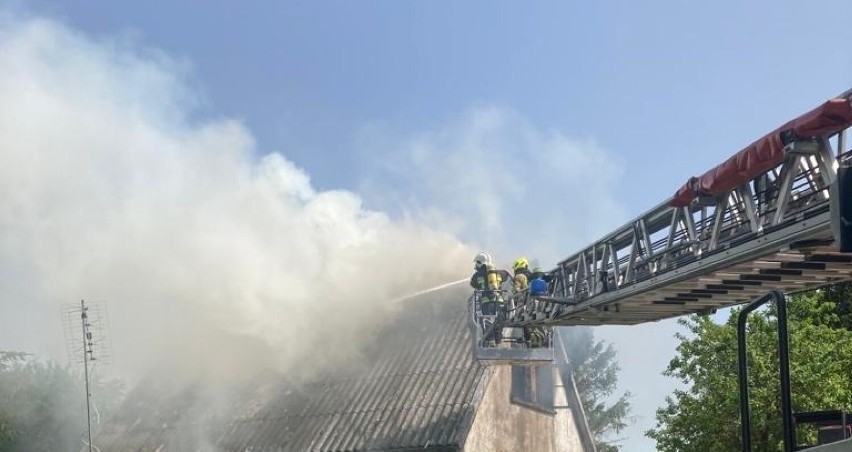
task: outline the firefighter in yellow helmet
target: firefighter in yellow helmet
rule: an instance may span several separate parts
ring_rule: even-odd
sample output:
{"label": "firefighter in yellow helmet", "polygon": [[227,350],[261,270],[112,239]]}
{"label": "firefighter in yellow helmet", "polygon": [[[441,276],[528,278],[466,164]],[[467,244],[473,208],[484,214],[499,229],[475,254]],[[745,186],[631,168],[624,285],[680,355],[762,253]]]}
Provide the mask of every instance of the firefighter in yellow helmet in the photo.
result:
{"label": "firefighter in yellow helmet", "polygon": [[[525,293],[528,289],[533,276],[529,266],[529,260],[525,257],[520,257],[514,261],[513,266],[514,277],[513,280],[513,287],[515,295],[514,299],[519,303],[527,299],[528,295]],[[544,345],[545,337],[544,331],[539,327],[523,327],[523,340],[531,347],[540,347]]]}
{"label": "firefighter in yellow helmet", "polygon": [[481,310],[483,315],[496,315],[497,319],[494,328],[491,332],[486,334],[485,342],[493,341],[498,345],[502,340],[502,323],[504,316],[504,301],[501,292],[501,286],[505,280],[510,279],[510,275],[504,270],[497,270],[493,263],[490,255],[485,252],[479,252],[474,259],[474,267],[475,271],[470,280],[470,285],[476,290],[481,291],[482,295],[481,302]]}
{"label": "firefighter in yellow helmet", "polygon": [[514,292],[519,293],[525,291],[528,287],[531,276],[531,272],[529,268],[529,260],[525,257],[520,257],[514,261],[512,268],[514,273],[513,284]]}

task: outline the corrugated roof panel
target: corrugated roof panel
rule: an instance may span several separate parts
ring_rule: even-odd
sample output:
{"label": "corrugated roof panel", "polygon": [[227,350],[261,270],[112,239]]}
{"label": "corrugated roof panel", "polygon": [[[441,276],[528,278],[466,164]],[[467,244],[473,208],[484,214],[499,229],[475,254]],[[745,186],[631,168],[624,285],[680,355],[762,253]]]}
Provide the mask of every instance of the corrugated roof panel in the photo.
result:
{"label": "corrugated roof panel", "polygon": [[472,419],[471,410],[487,378],[484,367],[472,359],[471,340],[466,321],[465,291],[449,290],[436,295],[412,300],[405,305],[396,322],[377,335],[378,341],[366,353],[369,365],[353,373],[326,376],[302,385],[289,384],[282,376],[262,376],[240,388],[231,412],[215,420],[208,411],[201,385],[177,388],[163,396],[155,382],[147,382],[130,394],[119,414],[105,425],[96,441],[108,450],[154,450],[162,444],[170,448],[191,438],[187,431],[195,431],[220,450],[274,451],[279,450],[330,452],[397,448],[454,447],[461,443]]}
{"label": "corrugated roof panel", "polygon": [[383,376],[387,376],[395,369],[399,367],[402,357],[397,355],[385,356],[376,363],[368,378],[360,380],[361,385],[358,397],[356,416],[350,426],[350,430],[347,435],[342,435],[343,439],[337,447],[342,450],[354,450],[363,449],[378,425],[381,418],[380,408],[387,401],[380,396],[387,395],[391,390],[388,384],[379,382]]}
{"label": "corrugated roof panel", "polygon": [[387,388],[375,383],[379,376],[388,372],[396,360],[384,360],[384,363],[380,362],[375,365],[367,378],[358,380],[359,384],[356,398],[352,408],[353,417],[348,429],[340,435],[340,440],[336,447],[342,450],[357,450],[363,447],[373,430],[377,419],[375,410],[378,405],[378,394]]}
{"label": "corrugated roof panel", "polygon": [[[444,372],[438,385],[433,392],[434,396],[427,401],[429,408],[423,417],[419,419],[417,427],[420,431],[420,435],[417,439],[418,443],[426,444],[432,438],[440,438],[446,425],[446,418],[451,412],[452,406],[447,405],[448,401],[446,394],[452,390],[455,381],[459,379],[460,373],[450,368],[448,371]],[[435,434],[428,434],[434,428]]]}
{"label": "corrugated roof panel", "polygon": [[[404,376],[399,389],[399,394],[388,408],[390,415],[389,421],[379,433],[383,440],[391,444],[412,444],[405,438],[401,438],[397,439],[397,435],[405,434],[402,424],[403,417],[414,408],[417,397],[422,393],[422,381],[424,377],[422,373],[418,373],[418,367],[422,367],[423,362],[416,362],[410,374]],[[423,351],[418,351],[418,356],[424,357]]]}

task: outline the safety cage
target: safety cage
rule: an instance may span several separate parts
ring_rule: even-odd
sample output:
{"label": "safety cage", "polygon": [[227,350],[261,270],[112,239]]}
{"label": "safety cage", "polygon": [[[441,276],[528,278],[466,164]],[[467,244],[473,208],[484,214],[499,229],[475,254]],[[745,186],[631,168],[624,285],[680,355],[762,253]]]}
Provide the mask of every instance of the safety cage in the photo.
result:
{"label": "safety cage", "polygon": [[[525,300],[529,294],[517,294],[513,297],[505,291],[484,291],[476,290],[469,299],[470,326],[472,331],[474,356],[477,360],[486,364],[502,365],[535,365],[553,362],[554,357],[552,327],[533,325],[518,327],[505,326],[505,319],[510,318],[516,307],[516,303],[521,295]],[[530,340],[535,337],[537,341]]]}

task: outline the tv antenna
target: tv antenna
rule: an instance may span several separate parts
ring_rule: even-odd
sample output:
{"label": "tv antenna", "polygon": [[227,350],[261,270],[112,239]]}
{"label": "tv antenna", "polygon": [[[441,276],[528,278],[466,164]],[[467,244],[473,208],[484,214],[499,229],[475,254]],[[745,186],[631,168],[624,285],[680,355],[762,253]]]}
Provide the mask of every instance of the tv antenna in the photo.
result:
{"label": "tv antenna", "polygon": [[[95,367],[98,363],[109,364],[112,359],[111,349],[107,340],[107,334],[108,320],[106,304],[102,302],[87,303],[84,299],[78,304],[67,304],[63,306],[62,312],[66,349],[70,363],[83,364],[85,385],[86,403],[87,431],[88,442],[86,444],[91,452],[93,448],[91,437],[91,410],[93,404],[90,383]],[[95,404],[95,413],[99,415]]]}

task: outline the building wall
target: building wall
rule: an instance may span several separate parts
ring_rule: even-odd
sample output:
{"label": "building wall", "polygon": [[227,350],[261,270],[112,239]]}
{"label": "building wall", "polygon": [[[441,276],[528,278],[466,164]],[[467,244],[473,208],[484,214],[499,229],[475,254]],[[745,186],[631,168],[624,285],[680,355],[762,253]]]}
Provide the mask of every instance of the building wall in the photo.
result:
{"label": "building wall", "polygon": [[552,415],[521,406],[510,402],[511,375],[511,366],[496,366],[483,396],[482,402],[477,409],[473,424],[464,446],[464,452],[516,452],[520,451],[563,452],[584,451],[570,410],[566,408],[567,403],[559,374],[555,369],[554,381],[558,387],[555,393],[556,414]]}

